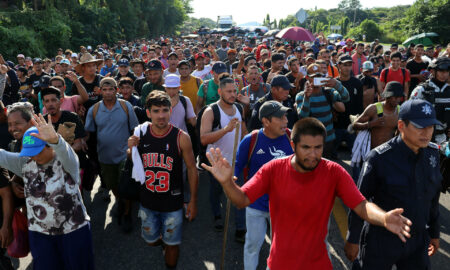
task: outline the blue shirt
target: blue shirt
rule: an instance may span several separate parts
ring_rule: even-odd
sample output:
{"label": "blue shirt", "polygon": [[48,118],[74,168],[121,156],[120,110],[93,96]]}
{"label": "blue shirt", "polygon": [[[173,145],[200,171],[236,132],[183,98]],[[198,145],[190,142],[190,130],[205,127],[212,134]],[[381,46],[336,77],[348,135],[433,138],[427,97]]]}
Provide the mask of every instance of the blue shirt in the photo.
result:
{"label": "blue shirt", "polygon": [[100,75],[105,76],[107,76],[105,75],[109,73],[111,74],[117,69],[117,65],[115,65],[113,64],[112,66],[108,68],[106,65],[102,67],[101,72],[100,70]]}
{"label": "blue shirt", "polygon": [[[262,127],[258,132],[258,137],[251,157],[248,166],[249,170],[248,175],[249,179],[265,164],[274,159],[281,158],[293,154],[293,150],[290,144],[290,140],[288,139],[287,135],[283,135],[275,139],[268,138],[263,132]],[[248,152],[250,147],[251,137],[251,133],[246,135],[239,145],[236,158],[235,175],[237,176],[241,174],[248,161]],[[265,194],[248,207],[267,212],[269,211],[269,198],[267,194]]]}
{"label": "blue shirt", "polygon": [[127,142],[129,137],[131,136],[130,131],[134,129],[138,124],[137,118],[131,105],[128,101],[125,101],[128,109],[129,121],[129,129],[127,124],[128,119],[126,113],[117,99],[114,107],[110,110],[106,108],[101,100],[96,116],[95,120],[95,124],[93,120],[93,108],[96,106],[91,106],[87,114],[85,127],[86,131],[91,132],[97,131],[97,146],[98,158],[101,163],[108,164],[117,164],[126,159],[126,152],[128,147]]}

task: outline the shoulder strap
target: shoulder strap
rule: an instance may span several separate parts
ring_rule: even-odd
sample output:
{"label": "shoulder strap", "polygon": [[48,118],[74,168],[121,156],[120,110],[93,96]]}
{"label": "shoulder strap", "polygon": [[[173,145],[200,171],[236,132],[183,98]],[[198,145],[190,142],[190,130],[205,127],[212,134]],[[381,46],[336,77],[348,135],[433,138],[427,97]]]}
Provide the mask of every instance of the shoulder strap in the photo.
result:
{"label": "shoulder strap", "polygon": [[101,102],[103,101],[101,101],[97,102],[95,105],[94,103],[93,114],[93,118],[95,124],[95,119],[99,109],[100,103]]}
{"label": "shoulder strap", "polygon": [[291,130],[288,128],[286,128],[286,135],[289,141],[291,141]]}
{"label": "shoulder strap", "polygon": [[209,81],[211,80],[207,80],[203,82],[203,97],[206,105],[207,93],[209,86]]}
{"label": "shoulder strap", "polygon": [[195,77],[197,85],[197,88],[199,88],[201,84],[200,83],[200,78],[196,77]]}
{"label": "shoulder strap", "polygon": [[375,104],[377,112],[377,115],[383,114],[383,106],[381,102],[378,102],[376,103]]}
{"label": "shoulder strap", "polygon": [[389,71],[389,68],[385,68],[384,71],[385,71],[384,74],[384,83],[387,84],[387,79]]}
{"label": "shoulder strap", "polygon": [[331,70],[332,76],[333,79],[335,76],[334,68],[331,64],[329,65]]}
{"label": "shoulder strap", "polygon": [[119,102],[122,108],[125,112],[127,116],[127,121],[128,131],[131,133],[130,123],[129,114],[128,108],[124,100],[120,99],[119,98]]}
{"label": "shoulder strap", "polygon": [[267,84],[263,82],[263,89],[265,95],[267,92]]}
{"label": "shoulder strap", "polygon": [[256,146],[256,145],[258,138],[259,129],[258,129],[251,131],[251,136],[249,148],[247,160],[247,168],[250,162],[251,157]]}
{"label": "shoulder strap", "polygon": [[213,118],[214,116],[212,128],[213,130],[218,127],[219,128],[221,128],[221,122],[220,120],[221,116],[219,106],[216,101],[216,103],[211,104],[211,108],[213,112]]}
{"label": "shoulder strap", "polygon": [[401,68],[403,77],[403,84],[402,85],[404,86],[406,78],[406,70],[403,68]]}
{"label": "shoulder strap", "polygon": [[237,107],[237,108],[241,115],[241,118],[245,117],[243,115],[243,108],[241,104],[236,102],[236,103],[233,104]]}
{"label": "shoulder strap", "polygon": [[187,121],[187,103],[186,99],[183,95],[179,95],[179,99],[183,106],[185,111],[185,121]]}

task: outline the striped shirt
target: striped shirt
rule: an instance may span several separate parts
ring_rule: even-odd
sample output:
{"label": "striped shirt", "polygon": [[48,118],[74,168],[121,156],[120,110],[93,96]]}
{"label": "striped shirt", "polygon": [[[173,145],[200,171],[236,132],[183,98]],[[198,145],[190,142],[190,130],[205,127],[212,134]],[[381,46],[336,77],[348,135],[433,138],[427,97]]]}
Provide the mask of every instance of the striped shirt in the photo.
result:
{"label": "striped shirt", "polygon": [[[327,133],[326,142],[334,141],[335,135],[333,124],[333,120],[332,109],[331,105],[328,101],[323,89],[322,88],[320,93],[312,94],[306,101],[304,98],[304,91],[299,92],[296,97],[297,111],[300,119],[307,117],[312,117],[316,118],[322,122],[326,128]],[[348,102],[349,96],[347,91],[344,86],[340,86],[340,91],[333,89],[328,89],[324,91],[331,91],[331,103],[333,104],[338,101],[344,102]]]}

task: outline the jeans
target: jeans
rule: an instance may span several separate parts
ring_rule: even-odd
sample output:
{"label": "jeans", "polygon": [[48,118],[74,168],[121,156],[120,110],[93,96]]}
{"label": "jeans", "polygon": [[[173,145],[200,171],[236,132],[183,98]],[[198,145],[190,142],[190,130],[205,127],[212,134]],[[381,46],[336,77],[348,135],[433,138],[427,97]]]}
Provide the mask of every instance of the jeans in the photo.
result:
{"label": "jeans", "polygon": [[[210,203],[212,211],[214,217],[222,217],[221,197],[223,193],[223,189],[219,182],[213,177],[211,173],[207,172],[210,179],[210,186],[209,195]],[[245,230],[245,208],[240,210],[234,207],[235,213],[235,224],[236,230]],[[236,182],[239,186],[243,186],[243,175],[241,175]]]}
{"label": "jeans", "polygon": [[265,238],[267,227],[267,221],[270,225],[270,216],[269,212],[258,210],[247,206],[246,211],[246,224],[248,229],[245,237],[244,254],[244,270],[254,270],[258,267],[259,256],[260,250]]}
{"label": "jeans", "polygon": [[57,235],[49,235],[33,231],[29,231],[29,244],[33,259],[33,270],[55,270],[66,269],[89,270],[94,270],[94,257],[90,224],[89,223],[67,234]]}
{"label": "jeans", "polygon": [[161,237],[163,242],[167,245],[171,245],[173,246],[181,244],[182,236],[183,213],[182,209],[170,212],[161,212],[148,209],[140,205],[139,213],[142,223],[142,227],[141,236],[146,242],[151,244],[157,242]]}

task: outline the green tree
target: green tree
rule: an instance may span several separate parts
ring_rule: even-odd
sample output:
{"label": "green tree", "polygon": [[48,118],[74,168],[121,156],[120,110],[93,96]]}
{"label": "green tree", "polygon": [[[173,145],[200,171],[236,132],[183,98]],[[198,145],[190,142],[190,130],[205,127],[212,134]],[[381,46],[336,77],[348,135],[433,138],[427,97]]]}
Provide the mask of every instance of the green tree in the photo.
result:
{"label": "green tree", "polygon": [[406,13],[405,26],[407,34],[412,35],[427,32],[434,32],[438,34],[440,41],[446,43],[450,41],[450,0],[417,0],[408,10]]}
{"label": "green tree", "polygon": [[367,36],[366,37],[366,41],[372,41],[377,38],[381,38],[382,32],[377,24],[372,20],[366,19],[357,27],[350,30],[349,35],[357,38],[361,40],[363,35]]}

